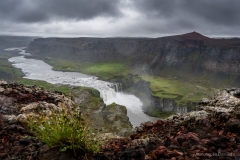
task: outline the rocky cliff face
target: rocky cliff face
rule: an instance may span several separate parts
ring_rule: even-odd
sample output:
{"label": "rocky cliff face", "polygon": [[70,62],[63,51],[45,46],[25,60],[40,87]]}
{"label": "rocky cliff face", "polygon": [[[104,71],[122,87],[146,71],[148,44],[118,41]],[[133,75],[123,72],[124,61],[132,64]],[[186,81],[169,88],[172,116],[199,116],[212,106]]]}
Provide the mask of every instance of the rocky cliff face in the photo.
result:
{"label": "rocky cliff face", "polygon": [[152,70],[155,74],[159,74],[165,68],[169,68],[173,70],[195,74],[204,70],[217,71],[224,73],[229,73],[240,74],[240,67],[239,63],[240,59],[240,39],[214,39],[206,37],[196,32],[192,32],[187,34],[160,38],[44,38],[36,39],[29,44],[28,51],[36,55],[41,56],[67,58],[83,61],[124,61],[129,60],[131,64],[143,66]]}
{"label": "rocky cliff face", "polygon": [[142,78],[136,75],[129,74],[128,76],[123,77],[119,77],[117,78],[117,82],[121,84],[123,91],[133,94],[140,98],[143,104],[143,108],[144,112],[153,116],[157,116],[150,113],[153,112],[157,111],[164,112],[168,112],[168,114],[173,113],[184,113],[189,112],[197,105],[190,101],[188,105],[180,105],[175,102],[175,99],[171,98],[163,98],[155,97],[152,95],[152,91],[151,91],[149,82],[144,81]]}
{"label": "rocky cliff face", "polygon": [[[224,89],[210,99],[204,98],[198,105],[198,110],[183,114],[177,114],[170,117],[166,121],[159,120],[155,123],[148,122],[135,129],[135,132],[131,135],[129,139],[116,139],[111,141],[103,147],[102,159],[106,158],[113,159],[143,159],[147,160],[170,159],[237,159],[240,155],[239,149],[240,145],[240,136],[239,132],[240,126],[240,89]],[[100,156],[96,154],[96,159],[99,158]]]}
{"label": "rocky cliff face", "polygon": [[34,40],[34,37],[29,37],[13,36],[0,36],[0,47],[1,51],[3,49],[14,47],[26,47],[28,46],[30,42]]}
{"label": "rocky cliff face", "polygon": [[192,110],[190,106],[193,106],[194,104],[183,106],[178,104],[176,104],[175,100],[172,98],[166,98],[160,99],[157,97],[151,97],[152,108],[149,111],[149,112],[154,111],[158,111],[174,113],[183,113],[190,112]]}
{"label": "rocky cliff face", "polygon": [[130,38],[49,38],[43,39],[45,38],[39,38],[41,39],[36,39],[32,42],[30,44],[27,50],[29,52],[39,56],[66,58],[66,59],[75,60],[94,62],[104,62],[109,61],[124,60],[127,56],[131,56],[133,54],[138,43],[142,39]]}
{"label": "rocky cliff face", "polygon": [[[114,138],[110,140],[102,147],[101,152],[94,155],[89,155],[87,159],[95,159],[99,160],[112,159],[136,159],[141,160],[146,159],[150,160],[165,159],[234,159],[239,158],[240,140],[240,89],[236,88],[222,90],[211,98],[205,98],[197,105],[197,111],[193,111],[185,114],[176,114],[164,120],[159,120],[155,123],[147,122],[136,128],[130,136],[126,138]],[[39,140],[34,137],[21,123],[29,116],[36,116],[40,113],[49,116],[55,111],[66,110],[70,113],[77,110],[81,107],[74,102],[79,102],[83,104],[89,105],[91,101],[87,101],[88,94],[93,96],[97,94],[90,91],[73,91],[79,96],[75,97],[74,101],[69,97],[59,92],[52,93],[36,86],[27,86],[16,84],[8,84],[4,81],[0,81],[0,159],[53,159],[57,160],[66,159],[72,159],[74,160],[79,159],[72,154],[61,152],[55,149],[51,150]],[[115,121],[119,123],[119,115],[127,112],[124,107],[113,104],[102,108],[102,114],[106,119],[109,125],[116,127]],[[101,105],[97,105],[96,110],[97,114]],[[82,98],[81,94],[86,96]]]}
{"label": "rocky cliff face", "polygon": [[91,121],[91,127],[95,129],[102,130],[107,133],[112,133],[121,136],[126,136],[130,134],[132,130],[132,126],[127,115],[127,110],[125,106],[122,106],[114,103],[110,105],[106,106],[103,101],[100,97],[100,94],[96,89],[94,93],[92,89],[73,89],[72,92],[73,99],[76,104],[79,104],[82,114],[87,116]]}
{"label": "rocky cliff face", "polygon": [[39,154],[49,149],[49,148],[36,138],[32,134],[26,126],[26,121],[29,117],[33,118],[41,115],[47,118],[57,113],[65,112],[70,115],[76,112],[80,113],[89,118],[91,122],[91,127],[95,129],[102,129],[103,137],[107,133],[113,137],[117,135],[128,135],[132,132],[132,127],[127,115],[127,111],[125,106],[114,105],[106,106],[103,101],[99,96],[99,92],[94,92],[90,89],[73,89],[72,97],[59,92],[51,92],[37,86],[27,86],[16,83],[9,84],[4,81],[0,81],[0,159],[39,159]]}

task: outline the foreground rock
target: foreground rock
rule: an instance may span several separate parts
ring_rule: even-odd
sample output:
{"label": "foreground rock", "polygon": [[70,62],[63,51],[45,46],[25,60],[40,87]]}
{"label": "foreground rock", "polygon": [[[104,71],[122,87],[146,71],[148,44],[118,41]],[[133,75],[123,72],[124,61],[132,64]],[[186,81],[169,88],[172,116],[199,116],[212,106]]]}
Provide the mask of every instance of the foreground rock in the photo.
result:
{"label": "foreground rock", "polygon": [[[148,160],[167,159],[235,159],[240,157],[240,142],[240,89],[224,89],[210,99],[204,99],[197,105],[198,110],[184,114],[177,114],[172,116],[165,120],[159,120],[155,123],[147,122],[136,128],[129,138],[113,138],[107,144],[103,146],[101,152],[95,155],[88,155],[88,159],[108,160],[113,159],[132,159],[139,160],[144,159]],[[115,104],[108,106],[102,105],[101,100],[97,99],[98,105],[90,105],[93,101],[88,101],[86,97],[80,96],[82,94],[86,95],[87,91],[75,92],[79,97],[75,97],[74,101],[69,97],[59,92],[53,93],[36,86],[29,87],[15,83],[16,84],[9,84],[1,80],[0,85],[0,159],[54,159],[58,160],[63,159],[82,159],[82,157],[75,157],[71,154],[64,152],[60,152],[56,148],[50,149],[34,136],[22,125],[28,116],[36,116],[40,113],[50,117],[53,112],[64,110],[70,114],[75,111],[86,108],[88,106],[92,107],[94,114],[90,115],[87,109],[85,114],[92,118],[99,121],[96,127],[102,122],[109,125],[108,131],[121,128],[129,128],[118,119],[123,119],[125,124],[129,124],[128,120],[120,117],[125,111],[123,106]],[[94,94],[89,91],[89,95]],[[76,102],[81,105],[76,105]]]}
{"label": "foreground rock", "polygon": [[100,156],[96,154],[95,159],[146,159],[150,160],[165,159],[235,159],[236,157],[240,157],[240,107],[240,89],[225,89],[210,99],[203,99],[197,107],[199,110],[181,115],[174,115],[163,121],[159,120],[155,123],[148,122],[136,128],[134,133],[130,137],[129,139],[115,139],[108,143],[103,149],[103,154]]}
{"label": "foreground rock", "polygon": [[[28,117],[37,117],[41,115],[48,117],[56,113],[64,111],[70,114],[81,111],[86,116],[88,115],[91,120],[93,120],[91,126],[99,129],[106,128],[102,131],[109,132],[115,129],[116,134],[124,135],[125,134],[129,134],[131,130],[131,125],[127,116],[126,109],[124,106],[113,105],[105,106],[103,102],[99,97],[99,95],[95,95],[92,90],[83,89],[78,92],[74,89],[73,97],[74,93],[78,93],[75,98],[66,95],[60,92],[50,92],[38,86],[25,86],[17,83],[9,84],[4,81],[0,81],[0,159],[8,160],[9,159],[33,159],[31,160],[40,159],[60,159],[63,157],[74,157],[66,153],[60,153],[58,149],[49,149],[44,143],[39,140],[27,129],[25,124]],[[100,118],[104,123],[99,126],[97,119],[93,119],[94,116]],[[103,134],[102,138],[109,136],[109,134]],[[118,137],[114,134],[111,134],[111,137]],[[116,118],[120,120],[116,121],[115,122]],[[113,112],[117,111],[117,113]]]}
{"label": "foreground rock", "polygon": [[83,115],[87,116],[90,120],[91,122],[91,127],[95,129],[101,130],[106,133],[113,133],[119,136],[129,136],[132,132],[132,126],[127,115],[127,110],[125,106],[122,106],[114,103],[110,105],[106,106],[103,101],[100,97],[100,93],[96,90],[90,89],[91,88],[87,88],[83,89],[73,89],[72,93],[73,99],[79,106],[81,110]]}

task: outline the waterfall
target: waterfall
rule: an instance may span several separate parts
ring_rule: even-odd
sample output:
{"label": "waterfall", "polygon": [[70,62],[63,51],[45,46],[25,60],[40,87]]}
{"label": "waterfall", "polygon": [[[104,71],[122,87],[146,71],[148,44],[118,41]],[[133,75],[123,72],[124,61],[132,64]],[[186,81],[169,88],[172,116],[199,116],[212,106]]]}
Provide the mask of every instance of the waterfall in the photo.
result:
{"label": "waterfall", "polygon": [[96,77],[76,72],[69,72],[55,71],[52,69],[53,67],[44,62],[40,60],[23,58],[30,53],[25,53],[25,51],[21,48],[15,48],[13,49],[7,49],[10,50],[15,50],[20,51],[21,56],[13,57],[8,60],[14,64],[12,65],[22,70],[25,75],[24,79],[25,78],[36,80],[42,80],[54,84],[65,84],[73,86],[77,86],[90,87],[95,89],[99,91],[101,97],[106,105],[108,105],[114,102],[118,104],[126,106],[129,119],[133,126],[134,127],[139,125],[143,122],[150,121],[153,119],[146,115],[142,112],[142,103],[139,98],[135,96],[122,93],[122,83],[112,83],[100,80]]}
{"label": "waterfall", "polygon": [[112,88],[116,91],[114,92],[121,92],[122,90],[122,84],[120,83],[113,83],[108,86]]}

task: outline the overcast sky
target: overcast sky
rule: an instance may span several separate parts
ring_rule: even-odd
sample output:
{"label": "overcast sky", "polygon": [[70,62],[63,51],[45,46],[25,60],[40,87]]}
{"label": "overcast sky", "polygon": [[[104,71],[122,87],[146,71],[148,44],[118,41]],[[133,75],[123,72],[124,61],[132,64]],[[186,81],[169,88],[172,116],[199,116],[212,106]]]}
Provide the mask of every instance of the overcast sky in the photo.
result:
{"label": "overcast sky", "polygon": [[113,37],[117,36],[126,37],[159,37],[169,35],[180,34],[195,31],[210,37],[223,36],[240,37],[240,0],[0,0],[0,34],[23,35],[29,36],[58,37],[80,37],[84,36],[95,37]]}

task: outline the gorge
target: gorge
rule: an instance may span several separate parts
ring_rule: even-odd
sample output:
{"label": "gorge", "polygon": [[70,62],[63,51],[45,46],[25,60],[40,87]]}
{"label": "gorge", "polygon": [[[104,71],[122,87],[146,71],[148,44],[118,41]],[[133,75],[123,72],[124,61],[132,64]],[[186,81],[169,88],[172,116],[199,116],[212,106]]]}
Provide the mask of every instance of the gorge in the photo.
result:
{"label": "gorge", "polygon": [[[50,83],[55,84],[65,84],[73,86],[79,86],[90,87],[98,90],[106,105],[112,104],[114,102],[118,104],[126,106],[128,113],[127,113],[129,117],[130,121],[134,127],[139,126],[142,122],[151,121],[154,119],[144,114],[142,110],[142,102],[136,96],[132,95],[125,94],[121,92],[115,92],[115,88],[118,88],[118,84],[107,82],[100,80],[96,77],[83,74],[75,72],[68,72],[54,71],[51,66],[40,60],[30,59],[23,56],[19,56],[17,57],[13,57],[8,60],[13,63],[14,66],[21,69],[25,75],[24,79],[25,78],[37,80],[43,80]],[[30,54],[25,52],[22,48],[10,48],[5,50],[11,51],[12,50],[19,50],[21,55],[29,56]]]}
{"label": "gorge", "polygon": [[195,32],[180,35],[156,38],[80,38],[37,38],[29,44],[27,51],[37,56],[44,57],[56,57],[74,60],[85,61],[90,62],[125,61],[129,62],[132,66],[141,66],[141,69],[145,70],[150,69],[154,75],[159,75],[163,74],[162,72],[168,68],[177,71],[182,74],[185,72],[194,74],[203,73],[207,70],[210,71],[218,71],[222,73],[240,74],[240,67],[238,63],[240,59],[239,54],[240,47],[239,49],[240,40],[239,38],[225,39],[216,39],[207,37]]}
{"label": "gorge", "polygon": [[[109,81],[113,83],[121,83],[124,90],[139,97],[143,104],[143,108],[146,113],[154,115],[153,112],[182,113],[193,110],[195,105],[200,99],[213,94],[217,89],[229,87],[238,86],[240,81],[239,66],[239,47],[240,41],[238,38],[226,39],[220,39],[206,37],[196,32],[187,33],[187,34],[156,38],[126,38],[122,37],[114,38],[89,38],[85,37],[77,38],[37,38],[30,42],[26,50],[30,53],[32,58],[40,59],[54,67],[55,70],[70,71],[79,72],[96,76],[103,80]],[[100,68],[109,66],[110,72],[103,70],[109,68]]]}
{"label": "gorge", "polygon": [[[149,85],[142,82],[136,86],[133,92],[142,99],[145,111],[148,112],[156,111],[179,112],[183,113],[192,110],[197,102],[202,98],[213,94],[216,89],[224,88],[228,87],[239,86],[240,78],[239,58],[240,47],[239,49],[240,39],[236,38],[228,39],[219,39],[206,37],[196,32],[187,33],[187,34],[156,38],[91,38],[84,37],[78,38],[38,38],[31,42],[27,48],[27,52],[31,53],[34,57],[42,59],[49,64],[64,65],[66,70],[69,66],[75,70],[85,70],[69,65],[72,63],[76,64],[83,63],[97,64],[114,63],[118,63],[126,65],[132,75],[139,75],[144,80],[151,83],[150,85],[158,84],[147,89]],[[170,91],[173,89],[165,86],[158,86],[163,79],[158,79],[158,77],[165,77],[165,78],[167,85],[175,80],[178,81],[173,88],[178,88],[181,83],[188,83],[193,86],[186,85],[176,91]],[[131,86],[124,82],[121,77],[121,73],[114,73],[110,80],[104,75],[99,77],[102,79],[123,82],[123,88],[126,89]],[[136,83],[130,77],[131,84]],[[195,88],[193,89],[185,90],[189,88]],[[124,74],[122,77],[126,77]]]}

